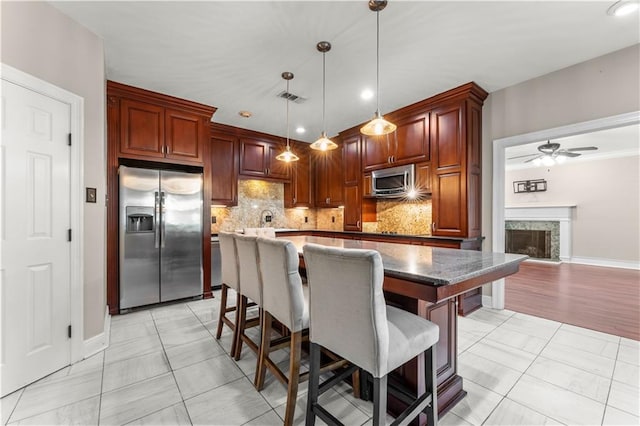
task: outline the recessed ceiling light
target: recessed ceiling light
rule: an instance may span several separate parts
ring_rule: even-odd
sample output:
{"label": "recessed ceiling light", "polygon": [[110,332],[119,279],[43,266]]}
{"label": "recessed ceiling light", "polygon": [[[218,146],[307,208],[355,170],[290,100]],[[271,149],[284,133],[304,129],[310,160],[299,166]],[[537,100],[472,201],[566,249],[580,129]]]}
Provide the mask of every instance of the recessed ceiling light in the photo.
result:
{"label": "recessed ceiling light", "polygon": [[369,100],[373,98],[374,94],[372,90],[370,89],[364,89],[361,93],[361,98],[364,100]]}
{"label": "recessed ceiling light", "polygon": [[619,0],[610,7],[607,11],[607,15],[618,16],[625,16],[630,14],[638,10],[639,6],[640,6],[637,0]]}
{"label": "recessed ceiling light", "polygon": [[305,133],[306,131],[306,129],[304,127],[300,126],[299,125],[296,129],[296,133],[301,134]]}
{"label": "recessed ceiling light", "polygon": [[239,115],[244,118],[250,118],[252,115],[253,114],[249,111],[241,110],[243,111],[239,111]]}

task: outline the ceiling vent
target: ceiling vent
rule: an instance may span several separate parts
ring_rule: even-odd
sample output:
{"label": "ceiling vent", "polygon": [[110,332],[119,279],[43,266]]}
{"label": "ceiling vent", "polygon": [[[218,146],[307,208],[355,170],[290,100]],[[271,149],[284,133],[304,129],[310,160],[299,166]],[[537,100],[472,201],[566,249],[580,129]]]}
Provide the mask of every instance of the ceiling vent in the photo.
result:
{"label": "ceiling vent", "polygon": [[307,99],[294,94],[286,91],[282,91],[276,96],[299,104],[304,103]]}

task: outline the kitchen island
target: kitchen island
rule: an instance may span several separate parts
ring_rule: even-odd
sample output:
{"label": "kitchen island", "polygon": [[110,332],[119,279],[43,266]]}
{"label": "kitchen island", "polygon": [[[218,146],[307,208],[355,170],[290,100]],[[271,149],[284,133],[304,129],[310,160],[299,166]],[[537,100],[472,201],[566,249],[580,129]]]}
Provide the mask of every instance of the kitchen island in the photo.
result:
{"label": "kitchen island", "polygon": [[[456,296],[487,283],[517,273],[520,263],[528,256],[403,244],[336,238],[291,235],[278,237],[292,241],[301,257],[301,267],[305,267],[301,248],[308,243],[337,247],[377,250],[381,255],[385,272],[384,289],[387,303],[421,316],[437,324],[440,329],[440,338],[437,345],[438,410],[440,415],[444,414],[466,395],[461,377],[457,375],[457,325]],[[424,378],[425,358],[421,355],[394,372],[394,378],[413,391],[424,392]],[[404,409],[403,403],[389,395],[388,406],[390,412],[395,415]],[[419,419],[420,424],[426,424],[426,415]]]}

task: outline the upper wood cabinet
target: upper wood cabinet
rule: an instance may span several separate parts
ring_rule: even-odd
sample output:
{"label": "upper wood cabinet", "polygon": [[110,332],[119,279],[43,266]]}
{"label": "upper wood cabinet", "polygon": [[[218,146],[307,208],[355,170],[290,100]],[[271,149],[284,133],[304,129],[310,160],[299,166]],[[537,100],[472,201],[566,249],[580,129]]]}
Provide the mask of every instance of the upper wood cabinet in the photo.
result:
{"label": "upper wood cabinet", "polygon": [[238,195],[237,191],[238,183],[238,161],[237,136],[217,132],[212,130],[209,153],[211,176],[211,204],[231,206],[237,205],[238,201]]}
{"label": "upper wood cabinet", "polygon": [[108,107],[117,109],[118,113],[109,115],[110,119],[117,121],[109,124],[109,131],[116,131],[110,137],[117,145],[117,157],[124,158],[147,160],[181,164],[204,165],[204,145],[208,142],[209,130],[208,125],[215,108],[109,81],[107,85]]}
{"label": "upper wood cabinet", "polygon": [[457,96],[433,109],[431,117],[431,130],[432,158],[431,162],[432,184],[432,235],[437,236],[447,236],[472,238],[481,236],[481,141],[482,103],[488,94],[477,85],[470,83],[455,89]]}
{"label": "upper wood cabinet", "polygon": [[397,113],[390,115],[388,119],[395,120],[397,128],[393,134],[378,136],[363,136],[362,161],[363,171],[369,171],[383,168],[429,160],[429,139],[430,135],[429,128],[429,112],[420,112],[404,116]]}
{"label": "upper wood cabinet", "polygon": [[284,204],[285,208],[303,207],[313,207],[311,174],[309,148],[301,144],[296,144],[291,147],[295,154],[299,156],[299,160],[291,164],[291,182],[284,185]]}
{"label": "upper wood cabinet", "polygon": [[342,150],[342,145],[338,148],[330,151],[312,153],[312,161],[314,165],[315,189],[315,206],[323,208],[326,207],[341,207],[344,203],[343,187],[344,179],[344,174]]}
{"label": "upper wood cabinet", "polygon": [[258,138],[244,137],[240,139],[240,175],[247,177],[265,178],[271,180],[290,181],[291,173],[291,163],[287,163],[276,159],[276,156],[280,154],[284,148],[284,144],[280,141]]}

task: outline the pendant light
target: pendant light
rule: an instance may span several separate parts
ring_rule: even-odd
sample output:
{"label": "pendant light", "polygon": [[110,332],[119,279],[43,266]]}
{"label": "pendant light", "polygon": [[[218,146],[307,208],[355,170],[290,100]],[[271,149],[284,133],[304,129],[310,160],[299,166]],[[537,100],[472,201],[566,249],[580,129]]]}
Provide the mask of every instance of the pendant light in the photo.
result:
{"label": "pendant light", "polygon": [[318,42],[316,46],[317,50],[323,54],[323,111],[322,115],[323,119],[322,126],[322,130],[320,138],[311,144],[310,148],[315,150],[326,151],[335,149],[339,146],[337,144],[327,137],[326,133],[325,120],[325,77],[326,73],[325,60],[325,55],[331,48],[331,44],[326,41]]}
{"label": "pendant light", "polygon": [[[283,152],[276,156],[276,160],[287,162],[291,162],[298,161],[299,157],[291,151],[290,145],[289,134],[289,96],[286,99],[286,128],[287,132],[286,143],[286,148]],[[289,81],[294,78],[293,73],[289,72],[283,72],[281,76],[286,80],[286,93],[289,93]]]}
{"label": "pendant light", "polygon": [[379,94],[380,90],[379,77],[379,27],[379,12],[387,6],[387,0],[369,0],[368,6],[370,10],[376,12],[377,25],[376,42],[377,47],[376,54],[376,98],[377,100],[376,111],[372,120],[360,129],[360,132],[365,135],[371,136],[384,135],[394,132],[396,129],[396,125],[384,119],[380,113],[380,98]]}

